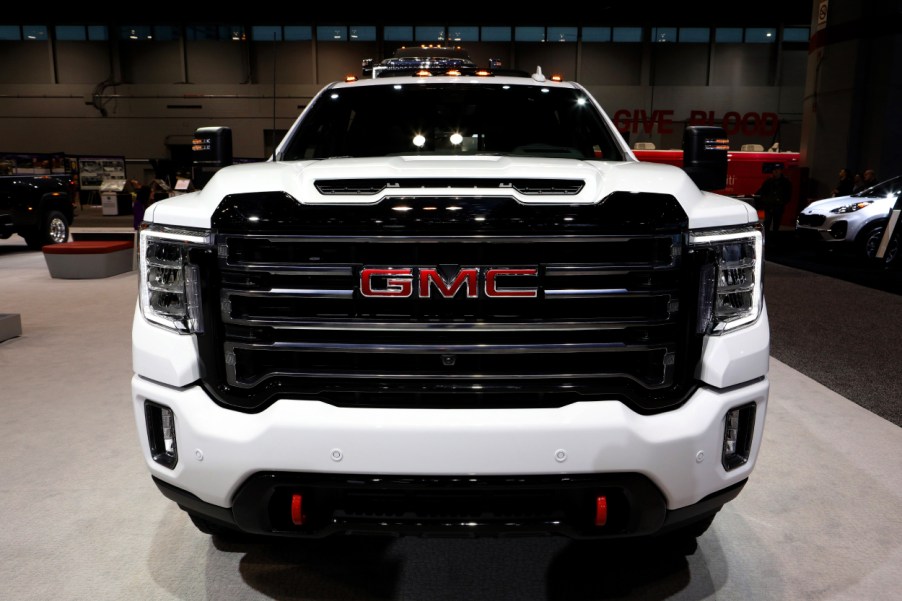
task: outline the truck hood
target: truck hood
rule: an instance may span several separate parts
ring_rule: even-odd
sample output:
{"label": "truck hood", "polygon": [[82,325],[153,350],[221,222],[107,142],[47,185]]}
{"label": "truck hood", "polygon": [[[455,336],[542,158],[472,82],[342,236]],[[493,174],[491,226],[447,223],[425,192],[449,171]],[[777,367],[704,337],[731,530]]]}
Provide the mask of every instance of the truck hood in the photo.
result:
{"label": "truck hood", "polygon": [[284,191],[303,204],[364,205],[379,203],[385,197],[402,195],[512,197],[525,204],[594,204],[617,191],[669,194],[678,200],[688,215],[691,229],[743,224],[757,221],[757,214],[749,205],[737,200],[700,191],[681,169],[667,165],[650,163],[586,161],[571,159],[474,155],[470,156],[418,156],[359,158],[340,158],[314,161],[253,163],[228,167],[219,171],[202,191],[174,197],[151,205],[145,216],[146,221],[193,228],[210,228],[212,215],[224,197],[231,194]]}

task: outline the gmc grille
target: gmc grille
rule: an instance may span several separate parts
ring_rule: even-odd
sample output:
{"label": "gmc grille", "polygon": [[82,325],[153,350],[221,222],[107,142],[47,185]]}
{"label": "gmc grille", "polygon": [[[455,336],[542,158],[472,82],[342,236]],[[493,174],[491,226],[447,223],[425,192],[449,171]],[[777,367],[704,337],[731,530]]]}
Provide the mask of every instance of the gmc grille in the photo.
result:
{"label": "gmc grille", "polygon": [[[690,393],[701,342],[692,325],[698,288],[698,265],[682,253],[686,218],[676,201],[667,195],[613,195],[597,205],[525,205],[508,198],[390,198],[368,206],[307,206],[282,193],[228,196],[214,217],[218,258],[207,266],[206,308],[215,327],[201,337],[201,351],[208,369],[203,383],[225,405],[248,411],[260,410],[278,398],[316,399],[341,406],[420,407],[526,407],[559,406],[581,400],[619,400],[644,413],[674,407]],[[454,274],[463,266],[536,269],[527,286],[538,291],[535,298],[487,298],[481,287],[477,299],[466,295],[370,299],[359,294],[360,272],[363,268],[436,268]]]}

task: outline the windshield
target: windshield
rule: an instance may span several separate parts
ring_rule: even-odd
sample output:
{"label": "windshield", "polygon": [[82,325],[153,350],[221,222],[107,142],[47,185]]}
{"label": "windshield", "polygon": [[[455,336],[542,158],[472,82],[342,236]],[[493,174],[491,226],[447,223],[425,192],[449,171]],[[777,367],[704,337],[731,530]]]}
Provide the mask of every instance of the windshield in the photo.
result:
{"label": "windshield", "polygon": [[485,154],[620,161],[625,158],[601,116],[583,91],[564,88],[514,85],[470,84],[462,81],[454,84],[435,84],[413,83],[329,90],[310,108],[281,156],[282,160],[324,159],[335,157],[367,157],[401,155],[466,155]]}
{"label": "windshield", "polygon": [[857,197],[872,197],[883,198],[898,195],[902,187],[902,176],[890,179],[871,187],[851,195]]}

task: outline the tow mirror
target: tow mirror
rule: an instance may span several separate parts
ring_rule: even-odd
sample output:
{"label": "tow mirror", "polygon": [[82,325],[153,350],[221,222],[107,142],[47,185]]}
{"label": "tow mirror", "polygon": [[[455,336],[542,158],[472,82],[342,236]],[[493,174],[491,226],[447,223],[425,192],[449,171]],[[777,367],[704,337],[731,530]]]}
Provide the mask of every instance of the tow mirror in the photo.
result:
{"label": "tow mirror", "polygon": [[202,189],[212,177],[220,168],[231,165],[233,161],[232,138],[232,132],[229,127],[205,127],[197,129],[194,133],[192,144],[192,167],[194,186]]}
{"label": "tow mirror", "polygon": [[690,126],[685,129],[683,137],[684,170],[701,190],[721,190],[726,188],[729,144],[729,140],[724,129],[720,127],[708,126]]}

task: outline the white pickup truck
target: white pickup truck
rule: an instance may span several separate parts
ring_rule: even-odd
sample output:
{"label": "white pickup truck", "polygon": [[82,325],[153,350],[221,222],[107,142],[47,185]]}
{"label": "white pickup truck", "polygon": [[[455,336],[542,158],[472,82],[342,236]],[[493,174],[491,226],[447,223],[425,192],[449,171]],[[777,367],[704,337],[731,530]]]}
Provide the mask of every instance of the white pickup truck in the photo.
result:
{"label": "white pickup truck", "polygon": [[[582,539],[703,533],[721,506],[738,495],[756,464],[768,398],[769,331],[762,293],[762,237],[755,211],[746,203],[702,191],[705,169],[692,178],[676,167],[638,162],[595,99],[580,85],[534,75],[462,67],[449,70],[386,71],[382,77],[330,84],[306,107],[269,162],[226,167],[201,191],[154,204],[140,234],[140,298],[134,320],[132,400],[143,453],[156,486],[208,534],[252,533],[286,537],[321,537],[335,533],[490,535],[553,533]],[[699,152],[718,152],[717,139],[701,137]]]}

